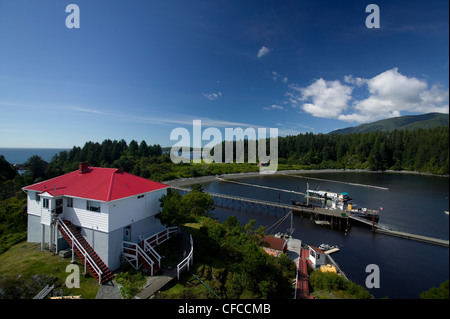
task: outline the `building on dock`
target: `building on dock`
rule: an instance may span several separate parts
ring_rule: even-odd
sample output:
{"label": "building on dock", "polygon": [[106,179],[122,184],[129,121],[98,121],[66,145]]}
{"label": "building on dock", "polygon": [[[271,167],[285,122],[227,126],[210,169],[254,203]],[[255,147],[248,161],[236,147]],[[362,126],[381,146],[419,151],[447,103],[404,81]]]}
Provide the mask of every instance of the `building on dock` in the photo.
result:
{"label": "building on dock", "polygon": [[313,246],[308,246],[309,248],[309,261],[311,262],[311,266],[314,268],[317,268],[324,264],[326,264],[326,256],[325,252],[317,247]]}

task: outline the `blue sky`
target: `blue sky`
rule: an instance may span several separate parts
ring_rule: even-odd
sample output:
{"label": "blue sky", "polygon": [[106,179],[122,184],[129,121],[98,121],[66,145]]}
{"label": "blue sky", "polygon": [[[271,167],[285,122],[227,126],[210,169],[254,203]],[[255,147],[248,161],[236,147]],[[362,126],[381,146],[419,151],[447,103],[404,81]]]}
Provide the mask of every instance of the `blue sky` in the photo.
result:
{"label": "blue sky", "polygon": [[[0,0],[0,147],[63,147],[82,146],[87,141],[101,142],[105,139],[145,140],[149,144],[172,146],[176,141],[170,141],[170,132],[177,127],[192,129],[193,120],[202,119],[202,128],[215,127],[223,132],[226,127],[278,128],[281,136],[310,132],[327,133],[335,129],[395,116],[433,112],[448,113],[449,97],[449,6],[448,1],[363,1],[359,0],[325,1],[231,1],[69,0]],[[380,7],[380,29],[367,29],[365,8],[372,2]],[[78,4],[80,11],[80,28],[66,28],[66,6],[71,3]]]}

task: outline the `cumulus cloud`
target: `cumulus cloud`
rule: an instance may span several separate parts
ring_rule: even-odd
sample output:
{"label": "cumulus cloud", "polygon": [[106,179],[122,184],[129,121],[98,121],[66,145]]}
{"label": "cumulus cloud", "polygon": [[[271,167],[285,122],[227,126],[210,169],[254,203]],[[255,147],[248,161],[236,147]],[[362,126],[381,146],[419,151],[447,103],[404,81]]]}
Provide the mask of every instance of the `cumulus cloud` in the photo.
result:
{"label": "cumulus cloud", "polygon": [[316,117],[327,118],[335,118],[341,114],[348,106],[348,101],[351,99],[352,87],[341,84],[339,81],[325,81],[324,79],[320,78],[310,85],[306,87],[300,87],[295,85],[291,85],[290,101],[300,106],[300,108]]}
{"label": "cumulus cloud", "polygon": [[263,58],[261,57],[265,56],[271,52],[271,51],[268,47],[264,46],[262,46],[258,52],[257,55],[258,58]]}
{"label": "cumulus cloud", "polygon": [[[312,115],[317,117],[334,118],[345,121],[362,123],[387,118],[401,116],[403,112],[420,113],[438,112],[443,113],[449,113],[449,92],[434,84],[430,89],[426,81],[404,75],[399,72],[397,67],[384,72],[370,79],[356,78],[350,75],[344,77],[344,85],[339,81],[326,81],[322,79],[317,80],[309,86],[301,87],[294,85],[290,86],[291,90],[286,94],[292,106],[297,107]],[[367,98],[357,99],[353,97],[352,93],[356,87],[366,90]]]}
{"label": "cumulus cloud", "polygon": [[203,93],[203,97],[204,95],[208,100],[213,101],[217,100],[218,98],[222,96],[222,94],[220,91],[216,93]]}

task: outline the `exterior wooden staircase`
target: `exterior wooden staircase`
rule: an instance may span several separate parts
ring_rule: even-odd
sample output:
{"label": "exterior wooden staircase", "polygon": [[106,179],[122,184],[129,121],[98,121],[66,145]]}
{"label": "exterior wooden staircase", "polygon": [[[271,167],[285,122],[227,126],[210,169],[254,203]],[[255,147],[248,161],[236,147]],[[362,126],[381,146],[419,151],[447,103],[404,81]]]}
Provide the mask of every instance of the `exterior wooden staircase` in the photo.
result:
{"label": "exterior wooden staircase", "polygon": [[125,241],[122,242],[122,257],[132,265],[136,270],[143,266],[148,270],[151,276],[157,275],[162,272],[161,263],[161,257],[153,248],[167,240],[178,231],[177,227],[170,227],[158,233],[145,239],[142,238],[140,242],[136,243]]}
{"label": "exterior wooden staircase", "polygon": [[115,276],[109,269],[76,228],[70,221],[59,219],[58,228],[61,233],[65,239],[72,248],[74,252],[78,257],[84,264],[86,269],[98,280],[99,284],[104,284],[110,281]]}
{"label": "exterior wooden staircase", "polygon": [[[150,273],[152,276],[157,275],[161,272],[162,272],[162,270],[158,261],[154,256],[153,258],[151,253],[146,252],[148,259],[145,258],[144,259],[142,255],[139,255],[138,259],[142,264]],[[142,241],[138,244],[145,253],[145,247],[145,243],[146,242]],[[149,258],[153,263],[152,265],[147,262]]]}

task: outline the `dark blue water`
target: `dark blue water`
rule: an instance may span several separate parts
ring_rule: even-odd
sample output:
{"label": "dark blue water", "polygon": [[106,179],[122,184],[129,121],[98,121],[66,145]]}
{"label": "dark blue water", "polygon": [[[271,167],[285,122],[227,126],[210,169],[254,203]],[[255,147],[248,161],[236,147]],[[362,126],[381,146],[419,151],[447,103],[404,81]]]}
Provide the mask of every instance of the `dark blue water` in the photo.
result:
{"label": "dark blue water", "polygon": [[0,148],[0,155],[3,155],[7,161],[11,164],[22,164],[26,162],[31,156],[37,155],[41,157],[45,162],[50,162],[53,156],[64,150],[69,150],[67,149],[45,148]]}
{"label": "dark blue water", "polygon": [[[449,279],[449,248],[409,240],[371,232],[370,227],[359,225],[352,225],[347,233],[341,230],[317,225],[307,217],[294,216],[295,237],[307,244],[318,245],[326,243],[340,246],[340,252],[333,254],[333,258],[350,279],[365,287],[365,281],[368,275],[365,271],[367,264],[377,264],[380,269],[380,288],[373,288],[369,291],[377,298],[419,298],[420,293]],[[261,176],[238,179],[243,182],[305,192],[307,183],[313,188],[338,192],[349,192],[352,202],[362,207],[377,209],[383,206],[379,224],[392,229],[449,240],[449,216],[443,213],[449,209],[448,193],[449,189],[448,178],[407,174],[383,173],[316,173],[303,176],[386,187],[390,190],[383,190],[323,181],[285,176]],[[272,201],[290,202],[293,194],[221,182],[203,183],[204,189],[208,191]],[[282,217],[282,212],[246,209],[234,209],[215,209],[214,214],[221,221],[234,214],[243,225],[254,218],[257,225],[270,226]],[[287,222],[275,231],[285,231],[291,225]]]}

